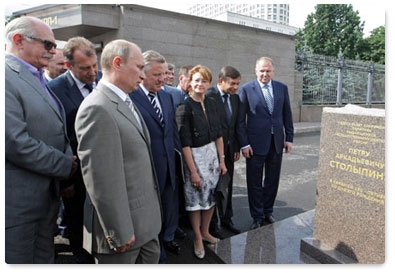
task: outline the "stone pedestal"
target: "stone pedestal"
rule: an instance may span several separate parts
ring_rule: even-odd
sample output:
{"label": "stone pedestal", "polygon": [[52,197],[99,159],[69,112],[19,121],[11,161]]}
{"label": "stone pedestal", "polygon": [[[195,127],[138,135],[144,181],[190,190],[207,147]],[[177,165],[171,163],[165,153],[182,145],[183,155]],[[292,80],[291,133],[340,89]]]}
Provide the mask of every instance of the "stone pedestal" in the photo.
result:
{"label": "stone pedestal", "polygon": [[301,251],[307,253],[316,259],[324,258],[319,262],[326,263],[349,263],[380,264],[385,262],[385,111],[381,109],[366,109],[352,105],[348,105],[342,108],[324,108],[322,118],[321,128],[320,150],[314,230],[313,237],[302,240]]}

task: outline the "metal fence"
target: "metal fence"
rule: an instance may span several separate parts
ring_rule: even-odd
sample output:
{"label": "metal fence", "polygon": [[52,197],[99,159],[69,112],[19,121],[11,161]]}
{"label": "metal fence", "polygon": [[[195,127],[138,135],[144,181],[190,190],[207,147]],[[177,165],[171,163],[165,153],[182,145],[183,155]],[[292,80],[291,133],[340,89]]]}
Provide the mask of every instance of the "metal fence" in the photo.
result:
{"label": "metal fence", "polygon": [[334,104],[339,105],[351,103],[354,104],[385,104],[385,66],[383,65],[366,62],[345,60],[340,52],[338,58],[313,54],[304,52],[298,52],[296,56],[295,68],[303,73],[303,105],[319,105]]}

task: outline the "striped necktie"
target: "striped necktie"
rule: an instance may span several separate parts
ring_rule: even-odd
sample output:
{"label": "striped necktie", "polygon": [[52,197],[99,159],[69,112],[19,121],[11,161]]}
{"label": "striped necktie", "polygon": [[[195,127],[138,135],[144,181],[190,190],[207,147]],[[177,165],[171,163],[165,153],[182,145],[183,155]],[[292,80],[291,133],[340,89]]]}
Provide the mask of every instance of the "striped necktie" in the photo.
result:
{"label": "striped necktie", "polygon": [[164,126],[163,115],[160,109],[157,104],[157,100],[155,99],[157,95],[156,93],[151,92],[150,91],[148,95],[150,100],[150,101],[160,121],[160,123],[162,127]]}
{"label": "striped necktie", "polygon": [[125,100],[125,102],[131,110],[137,121],[139,125],[139,129],[140,129],[142,133],[143,131],[143,127],[139,116],[135,109],[134,105],[128,95]]}
{"label": "striped necktie", "polygon": [[273,110],[273,103],[274,105],[273,97],[269,89],[269,85],[265,84],[262,89],[264,97],[268,107],[270,114],[272,114]]}

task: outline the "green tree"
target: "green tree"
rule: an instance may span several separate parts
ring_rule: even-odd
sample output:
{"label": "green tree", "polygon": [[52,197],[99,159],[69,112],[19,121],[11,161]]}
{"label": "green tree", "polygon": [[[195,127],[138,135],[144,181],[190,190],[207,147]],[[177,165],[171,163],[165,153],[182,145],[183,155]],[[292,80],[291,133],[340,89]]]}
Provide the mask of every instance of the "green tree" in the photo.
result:
{"label": "green tree", "polygon": [[361,60],[368,61],[373,61],[374,63],[385,64],[385,26],[381,26],[371,31],[371,35],[365,39],[364,40],[364,48],[360,55]]}
{"label": "green tree", "polygon": [[297,34],[301,39],[296,44],[296,49],[300,50],[307,47],[314,53],[317,54],[337,57],[340,50],[346,59],[356,59],[360,51],[363,47],[363,34],[364,22],[361,23],[358,11],[354,11],[352,5],[346,4],[319,4],[315,6],[315,13],[309,14],[305,23],[304,29]]}

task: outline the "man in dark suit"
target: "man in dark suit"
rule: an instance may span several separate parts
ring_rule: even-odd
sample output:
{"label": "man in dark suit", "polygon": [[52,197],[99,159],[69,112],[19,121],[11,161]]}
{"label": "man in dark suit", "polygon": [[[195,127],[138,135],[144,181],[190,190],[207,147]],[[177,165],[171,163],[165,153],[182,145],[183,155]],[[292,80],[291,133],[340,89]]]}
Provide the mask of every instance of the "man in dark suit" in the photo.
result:
{"label": "man in dark suit", "polygon": [[189,93],[191,90],[191,86],[190,81],[191,83],[190,74],[190,70],[194,67],[191,65],[185,65],[187,66],[182,66],[179,71],[179,82],[177,88],[182,91],[184,98],[185,100],[188,96],[189,98]]}
{"label": "man in dark suit", "polygon": [[[183,177],[183,172],[182,168],[183,168],[182,160],[181,151],[180,151],[178,160],[176,160],[176,176],[177,182],[179,186],[178,192],[179,214],[179,219],[183,217],[184,218],[188,218],[185,209],[185,204],[183,186],[184,179]],[[183,91],[173,86],[165,83],[162,87],[163,91],[171,95],[172,97],[175,113],[178,106],[184,103],[185,97]],[[175,67],[173,64],[165,63],[165,70],[167,66],[167,72],[165,72],[165,78],[164,82],[169,84],[169,78],[172,77],[174,82],[174,71]],[[178,239],[184,239],[186,236],[186,234],[180,226],[180,222],[175,232],[175,237]],[[169,69],[172,68],[172,70]]]}
{"label": "man in dark suit", "polygon": [[[228,188],[227,202],[224,215],[220,210],[219,214],[221,226],[236,234],[241,232],[235,227],[231,218],[233,217],[232,199],[233,187],[233,182],[234,162],[240,159],[240,148],[238,143],[236,130],[238,122],[239,104],[240,104],[238,95],[234,94],[238,90],[241,79],[241,75],[238,70],[231,66],[224,66],[220,71],[217,85],[208,89],[206,96],[211,97],[215,100],[218,106],[223,133],[222,133],[224,145],[225,164],[230,176],[230,180]],[[210,233],[219,238],[223,237],[218,225],[218,217],[217,213],[214,213],[210,226]]]}
{"label": "man in dark suit", "polygon": [[[68,71],[48,83],[50,87],[60,99],[65,109],[67,125],[67,130],[71,145],[74,155],[77,155],[77,147],[78,145],[74,126],[76,114],[79,107],[84,98],[90,94],[98,79],[98,65],[96,52],[94,46],[90,41],[83,37],[73,37],[67,41],[63,49],[63,53],[66,59],[65,63]],[[84,185],[80,167],[77,171],[70,179],[62,182],[62,200],[64,208],[62,221],[61,225],[66,227],[65,232],[68,236],[73,254],[75,256],[77,263],[92,263],[93,261],[82,247],[83,233],[83,212],[86,190]]]}
{"label": "man in dark suit", "polygon": [[[240,103],[239,123],[238,132],[239,140],[243,155],[246,159],[247,165],[247,185],[250,213],[253,219],[253,223],[251,229],[257,228],[265,224],[274,223],[273,208],[278,189],[280,177],[283,149],[286,153],[291,152],[294,132],[291,109],[288,91],[288,87],[283,83],[273,80],[274,68],[272,60],[267,57],[261,57],[256,62],[255,72],[257,79],[244,84],[239,91]],[[265,169],[265,176],[262,187],[263,169]]]}
{"label": "man in dark suit", "polygon": [[50,27],[37,17],[23,16],[8,23],[5,29],[6,54],[5,59],[5,192],[5,262],[11,264],[42,264],[55,262],[54,229],[59,208],[59,181],[68,178],[77,168],[76,158],[72,153],[66,131],[65,114],[61,103],[56,96],[47,86],[43,77],[44,67],[48,65],[49,60],[55,53],[56,45],[54,35]]}
{"label": "man in dark suit", "polygon": [[[165,76],[164,80],[165,84],[162,87],[162,88],[165,92],[170,94],[172,96],[174,108],[176,111],[176,109],[179,105],[184,103],[185,98],[184,97],[184,92],[179,89],[168,84],[167,83],[169,79],[170,75],[172,75],[174,82],[174,65],[166,63],[164,65],[166,70],[165,72]],[[173,66],[173,71],[170,71],[170,65]]]}
{"label": "man in dark suit", "polygon": [[170,251],[176,254],[180,254],[180,246],[174,240],[175,231],[178,224],[178,187],[176,177],[176,149],[181,152],[181,146],[175,116],[175,112],[171,95],[165,92],[161,91],[164,84],[164,75],[166,63],[165,58],[156,51],[150,50],[143,53],[145,64],[145,78],[136,91],[131,93],[130,97],[140,111],[147,126],[151,137],[151,148],[154,160],[154,164],[158,180],[162,203],[163,215],[162,229],[159,238],[161,246],[161,252],[160,263],[164,263],[166,259],[166,250]]}

